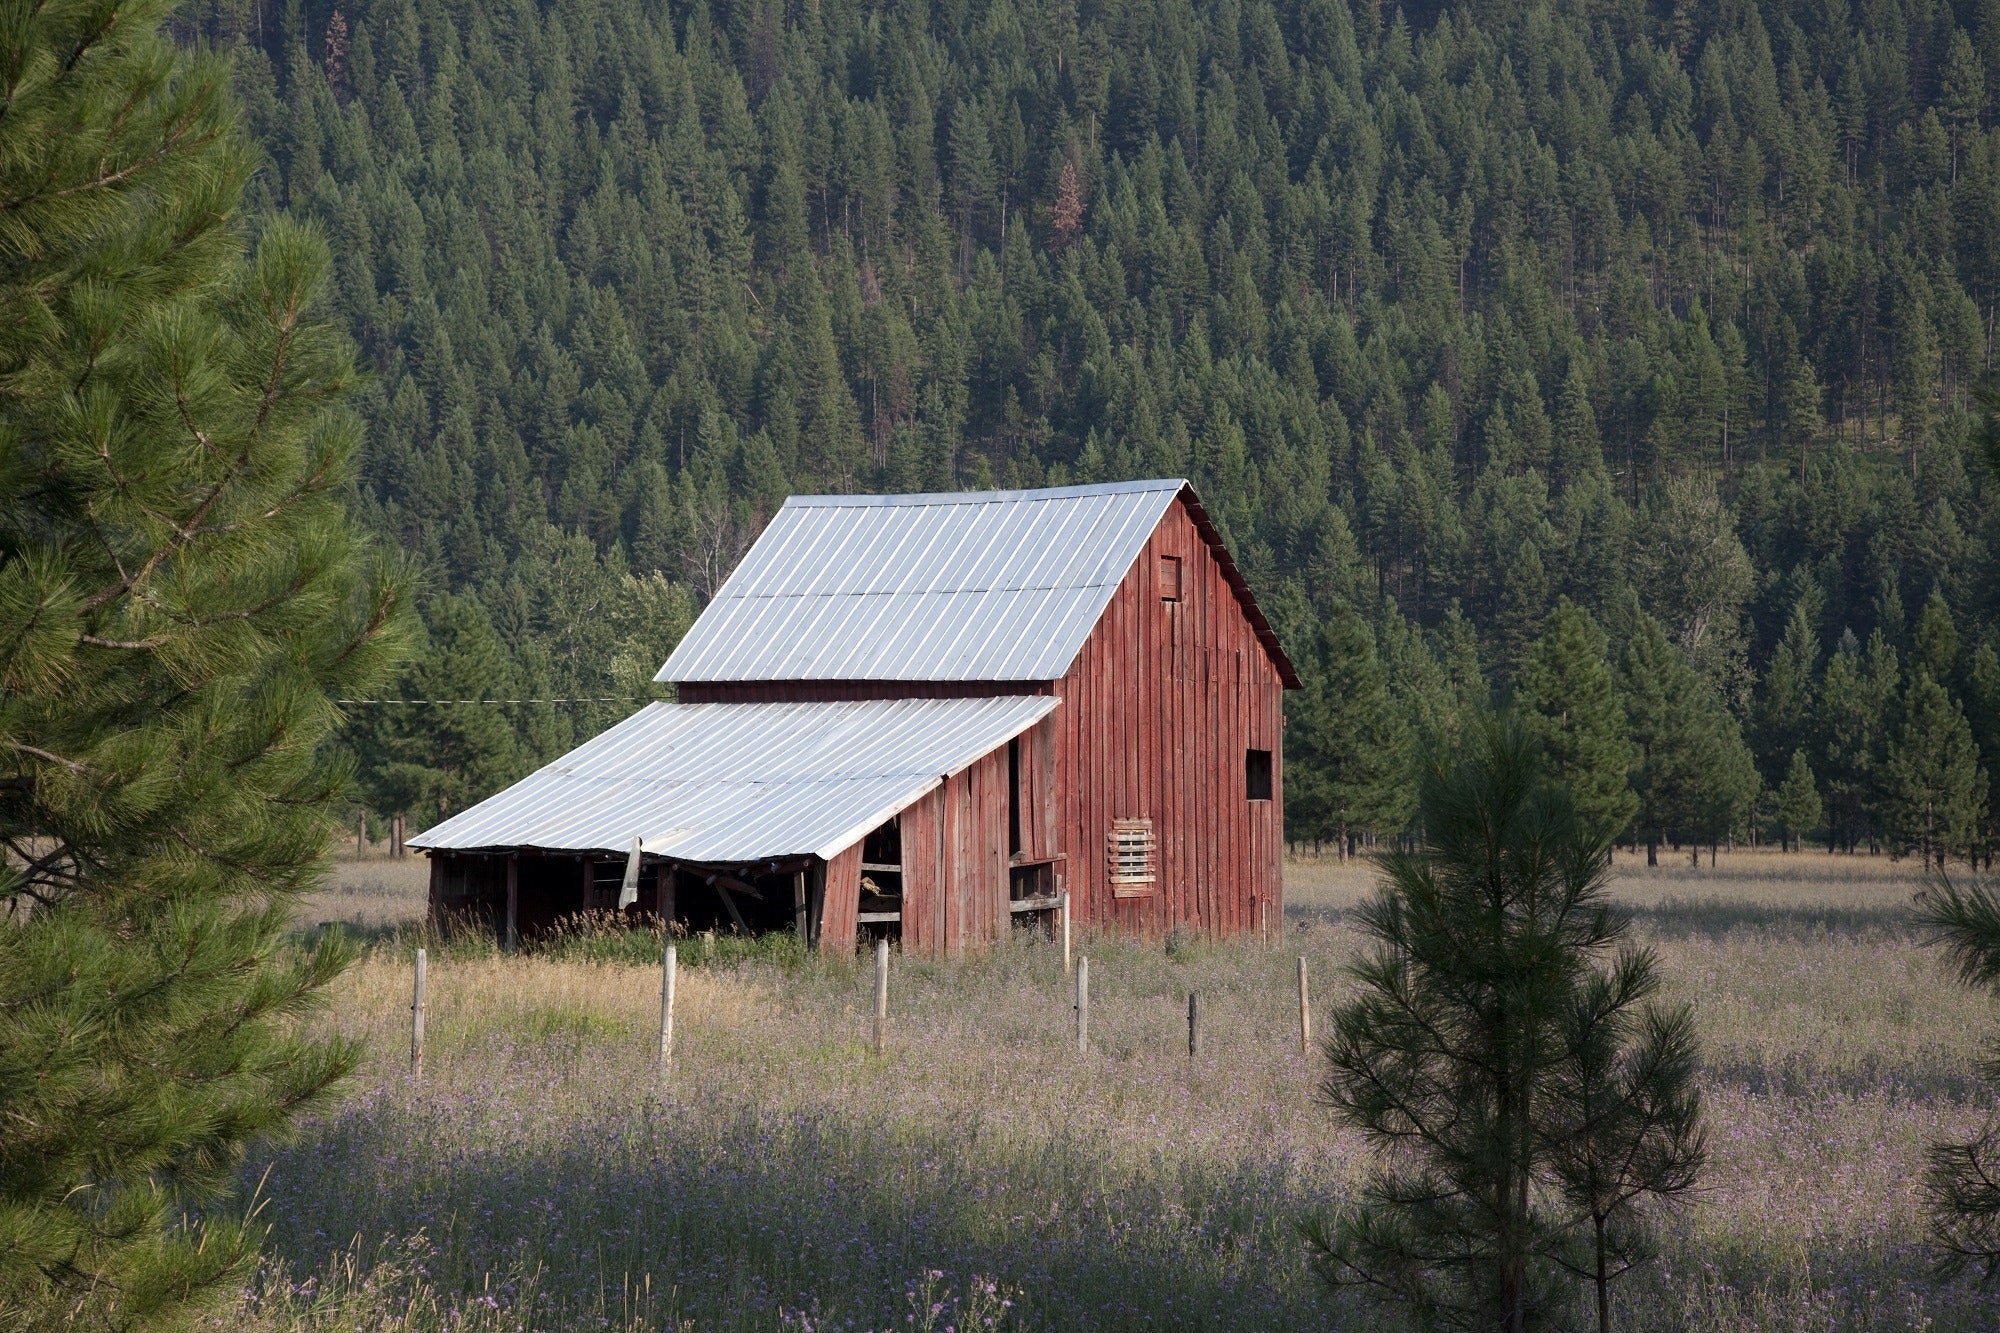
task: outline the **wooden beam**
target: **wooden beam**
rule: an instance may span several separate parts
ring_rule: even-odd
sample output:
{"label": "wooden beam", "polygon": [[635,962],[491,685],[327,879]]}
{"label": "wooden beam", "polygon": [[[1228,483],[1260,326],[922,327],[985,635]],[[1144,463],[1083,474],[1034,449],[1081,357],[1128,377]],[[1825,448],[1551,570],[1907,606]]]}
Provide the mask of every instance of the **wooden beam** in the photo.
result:
{"label": "wooden beam", "polygon": [[506,902],[503,940],[506,951],[512,953],[518,949],[519,861],[518,855],[509,853],[506,863]]}
{"label": "wooden beam", "polygon": [[750,884],[733,876],[717,872],[713,876],[712,882],[730,889],[760,902],[764,901],[764,897],[760,891]]}
{"label": "wooden beam", "polygon": [[746,934],[750,933],[746,922],[735,902],[729,888],[721,882],[723,877],[716,876],[711,881],[729,914],[737,928]]}

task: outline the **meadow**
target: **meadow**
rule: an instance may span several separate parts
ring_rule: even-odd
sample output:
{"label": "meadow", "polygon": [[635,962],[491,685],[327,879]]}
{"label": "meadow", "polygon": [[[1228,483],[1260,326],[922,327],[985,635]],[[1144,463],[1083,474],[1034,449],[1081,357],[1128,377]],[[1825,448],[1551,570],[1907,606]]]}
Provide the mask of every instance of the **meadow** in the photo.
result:
{"label": "meadow", "polygon": [[[1317,1062],[1298,1047],[1294,958],[1307,956],[1322,1016],[1357,943],[1347,914],[1370,884],[1365,866],[1292,862],[1283,946],[1079,939],[1092,961],[1092,1051],[1075,1052],[1059,950],[1030,938],[966,962],[895,961],[887,1054],[869,1045],[872,975],[862,964],[809,958],[788,942],[683,941],[676,1063],[664,1081],[650,1064],[660,984],[649,941],[584,941],[515,959],[470,942],[432,941],[427,1074],[414,1084],[406,1068],[409,988],[424,863],[343,862],[301,924],[341,923],[370,944],[319,1021],[368,1039],[371,1058],[342,1103],[248,1165],[270,1231],[264,1268],[224,1325],[259,1329],[1365,1329],[1377,1326],[1367,1303],[1320,1283],[1298,1231],[1302,1218],[1336,1209],[1368,1159],[1316,1101]],[[2000,1301],[1974,1284],[1931,1279],[1917,1188],[1927,1140],[1976,1127],[1992,1100],[1977,1071],[2000,1014],[1947,975],[1907,922],[1914,870],[1879,858],[1748,852],[1651,869],[1620,857],[1615,890],[1660,956],[1671,992],[1699,1006],[1712,1159],[1701,1191],[1669,1225],[1659,1261],[1621,1284],[1621,1328],[1988,1329],[2000,1324]],[[1203,996],[1203,1052],[1186,1055],[1188,991]]]}

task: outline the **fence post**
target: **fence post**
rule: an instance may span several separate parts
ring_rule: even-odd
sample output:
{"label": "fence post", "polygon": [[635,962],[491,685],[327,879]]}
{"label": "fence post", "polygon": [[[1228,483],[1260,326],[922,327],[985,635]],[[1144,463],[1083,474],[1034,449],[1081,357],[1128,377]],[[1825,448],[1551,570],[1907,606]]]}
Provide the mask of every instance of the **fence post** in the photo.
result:
{"label": "fence post", "polygon": [[670,1070],[672,1059],[677,973],[677,950],[674,943],[667,942],[663,958],[662,991],[658,1055],[660,1070],[663,1075]]}
{"label": "fence post", "polygon": [[422,1078],[424,1053],[427,968],[427,951],[420,947],[416,953],[413,991],[411,1037],[411,1064],[413,1081]]}
{"label": "fence post", "polygon": [[885,1052],[888,1013],[889,946],[886,939],[879,939],[876,944],[875,963],[874,1051],[878,1056]]}
{"label": "fence post", "polygon": [[1299,1027],[1302,1052],[1309,1055],[1311,1051],[1311,1029],[1307,959],[1303,956],[1299,956],[1297,962],[1298,1000],[1299,1008]]}
{"label": "fence post", "polygon": [[1087,1052],[1089,1043],[1089,972],[1087,955],[1078,959],[1075,977],[1075,1004],[1077,1049],[1080,1053]]}
{"label": "fence post", "polygon": [[1199,1055],[1199,1003],[1198,992],[1191,991],[1188,1000],[1187,1022],[1188,1026],[1187,1037],[1188,1055],[1191,1060]]}
{"label": "fence post", "polygon": [[1061,910],[1063,968],[1066,976],[1072,972],[1071,946],[1071,894],[1066,890],[1062,895]]}
{"label": "fence post", "polygon": [[366,812],[358,812],[356,822],[356,851],[357,861],[365,857],[366,845]]}

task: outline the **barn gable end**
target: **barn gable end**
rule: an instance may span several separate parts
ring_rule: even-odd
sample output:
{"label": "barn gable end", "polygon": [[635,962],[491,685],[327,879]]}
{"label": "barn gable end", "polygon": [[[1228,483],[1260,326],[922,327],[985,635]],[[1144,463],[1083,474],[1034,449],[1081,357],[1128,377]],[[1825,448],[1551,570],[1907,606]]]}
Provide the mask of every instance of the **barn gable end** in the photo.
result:
{"label": "barn gable end", "polygon": [[[1282,918],[1282,695],[1291,664],[1271,651],[1245,607],[1233,565],[1225,565],[1199,508],[1177,502],[1160,521],[1056,690],[1064,705],[1045,723],[1057,736],[1059,787],[1067,794],[1065,840],[1070,850],[1066,881],[1082,918],[1157,936],[1179,925],[1224,935],[1257,930]],[[1115,820],[1150,819],[1158,870],[1150,891],[1118,895],[1111,883],[1109,847]],[[1272,790],[1269,799],[1251,800],[1246,790],[1246,756],[1253,749],[1269,756]]]}

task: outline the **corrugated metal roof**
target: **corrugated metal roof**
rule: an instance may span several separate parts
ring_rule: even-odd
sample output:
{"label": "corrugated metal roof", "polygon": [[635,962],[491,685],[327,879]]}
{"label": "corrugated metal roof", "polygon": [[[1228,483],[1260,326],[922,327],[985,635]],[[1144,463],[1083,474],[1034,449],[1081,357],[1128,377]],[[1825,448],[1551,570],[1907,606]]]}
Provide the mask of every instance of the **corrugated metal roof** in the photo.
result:
{"label": "corrugated metal roof", "polygon": [[498,794],[409,840],[412,847],[465,850],[510,847],[625,853],[638,835],[647,851],[695,862],[744,862],[808,854],[830,858],[943,780],[1025,731],[1059,703],[1048,695],[988,698],[796,703],[653,704]]}
{"label": "corrugated metal roof", "polygon": [[927,495],[791,497],[657,674],[660,681],[727,682],[800,680],[1019,681],[1058,679],[1067,671],[1118,586],[1185,481],[1161,480],[1023,491]]}

